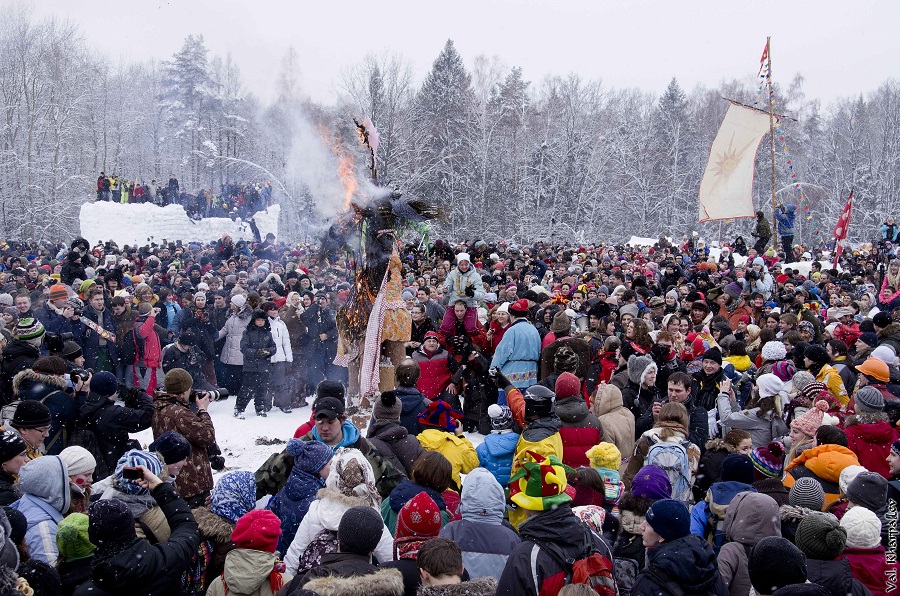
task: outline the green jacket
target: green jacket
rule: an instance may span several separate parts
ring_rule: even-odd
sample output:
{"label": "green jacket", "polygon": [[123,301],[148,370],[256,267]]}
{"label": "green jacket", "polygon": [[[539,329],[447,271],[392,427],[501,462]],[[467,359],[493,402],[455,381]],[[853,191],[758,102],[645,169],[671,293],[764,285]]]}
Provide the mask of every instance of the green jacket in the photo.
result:
{"label": "green jacket", "polygon": [[[289,474],[294,464],[293,456],[284,451],[280,453],[272,454],[255,473],[257,500],[266,495],[275,495],[286,483]],[[382,499],[386,499],[405,476],[381,455],[379,451],[361,436],[351,447],[360,450],[372,467],[376,481],[376,486]],[[305,441],[315,440],[311,431],[300,438]]]}

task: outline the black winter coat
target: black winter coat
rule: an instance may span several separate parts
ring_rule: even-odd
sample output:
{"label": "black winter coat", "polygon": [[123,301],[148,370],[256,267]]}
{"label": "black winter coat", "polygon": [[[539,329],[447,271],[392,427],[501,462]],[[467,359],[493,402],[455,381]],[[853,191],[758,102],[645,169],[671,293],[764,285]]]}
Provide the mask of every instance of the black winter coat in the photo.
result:
{"label": "black winter coat", "polygon": [[396,469],[403,472],[406,476],[410,478],[413,464],[418,457],[424,453],[424,449],[414,435],[410,435],[406,428],[395,422],[379,422],[370,425],[367,432],[367,439],[381,454],[384,458],[392,463]]}
{"label": "black winter coat", "polygon": [[0,376],[2,376],[2,389],[3,405],[6,405],[15,399],[12,387],[12,381],[16,374],[26,369],[30,369],[34,362],[40,357],[40,353],[38,349],[25,341],[16,339],[10,342],[2,352],[3,361],[0,367]]}
{"label": "black winter coat", "polygon": [[110,471],[114,470],[119,459],[130,447],[129,433],[135,433],[150,427],[155,409],[152,398],[143,391],[136,389],[123,394],[124,407],[117,406],[105,396],[90,393],[80,410],[80,420],[82,425],[94,432],[105,463]]}
{"label": "black winter coat", "polygon": [[648,567],[639,574],[630,596],[647,596],[686,595],[697,596],[707,594],[719,596],[729,596],[729,590],[719,572],[715,553],[711,545],[694,534],[673,541],[661,543],[647,550]]}
{"label": "black winter coat", "polygon": [[10,474],[0,468],[0,506],[6,506],[11,504],[20,498],[22,494],[16,483],[16,479]]}
{"label": "black winter coat", "polygon": [[[271,357],[277,352],[277,347],[272,337],[268,320],[263,327],[256,327],[252,316],[246,330],[241,340],[240,347],[244,360],[243,373],[268,373],[271,369]],[[263,357],[257,356],[258,350],[267,350],[270,355]]]}
{"label": "black winter coat", "polygon": [[99,548],[95,552],[91,579],[74,591],[75,596],[120,596],[124,594],[151,596],[170,596],[180,594],[181,572],[186,568],[199,543],[198,526],[187,504],[176,492],[172,485],[164,482],[151,492],[165,516],[171,530],[171,535],[168,541],[153,546],[145,539],[134,538],[133,542],[124,548],[109,552]]}
{"label": "black winter coat", "polygon": [[834,596],[860,596],[871,595],[870,591],[858,580],[853,577],[848,559],[824,561],[807,558],[806,562],[808,581],[819,585],[825,588]]}

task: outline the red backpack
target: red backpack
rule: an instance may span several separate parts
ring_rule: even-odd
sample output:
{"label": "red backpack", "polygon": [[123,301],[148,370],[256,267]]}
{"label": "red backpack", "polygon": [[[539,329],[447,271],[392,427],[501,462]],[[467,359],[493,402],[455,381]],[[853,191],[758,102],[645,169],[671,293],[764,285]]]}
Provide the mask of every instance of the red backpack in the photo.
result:
{"label": "red backpack", "polygon": [[[613,565],[611,555],[608,550],[605,554],[599,551],[594,545],[593,533],[585,526],[580,552],[585,553],[584,557],[577,559],[567,558],[557,545],[529,539],[540,549],[553,559],[564,571],[556,574],[545,579],[537,589],[539,596],[555,596],[565,585],[574,584],[581,584],[586,585],[599,595],[606,596],[617,596],[617,591],[613,573]],[[532,577],[537,581],[536,557],[531,557]]]}

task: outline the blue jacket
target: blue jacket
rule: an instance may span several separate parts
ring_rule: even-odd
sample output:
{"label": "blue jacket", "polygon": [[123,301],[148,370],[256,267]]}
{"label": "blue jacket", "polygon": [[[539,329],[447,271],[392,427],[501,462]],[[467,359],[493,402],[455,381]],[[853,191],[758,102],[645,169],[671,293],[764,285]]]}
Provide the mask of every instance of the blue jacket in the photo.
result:
{"label": "blue jacket", "polygon": [[278,543],[278,551],[286,553],[291,544],[302,521],[309,509],[310,504],[314,500],[319,489],[324,488],[324,481],[318,476],[308,473],[296,465],[292,468],[285,485],[269,502],[267,509],[273,512],[281,521],[282,534]]}
{"label": "blue jacket", "polygon": [[395,391],[396,397],[401,400],[402,404],[401,408],[400,425],[407,429],[408,433],[412,436],[417,435],[421,430],[418,420],[418,415],[426,409],[425,396],[415,386],[411,387],[398,386]]}
{"label": "blue jacket", "polygon": [[795,210],[794,205],[788,205],[786,206],[782,205],[777,208],[775,213],[777,221],[779,234],[782,236],[791,236],[794,234]]}
{"label": "blue jacket", "polygon": [[492,433],[486,436],[483,441],[476,449],[480,466],[487,469],[502,486],[506,486],[509,482],[513,459],[519,438],[517,433],[511,431],[502,433]]}
{"label": "blue jacket", "polygon": [[27,525],[25,540],[32,558],[42,561],[54,567],[58,557],[56,534],[58,525],[63,519],[63,513],[68,511],[70,504],[70,492],[66,464],[57,456],[43,456],[28,462],[19,472],[19,485],[25,495],[11,505],[26,517]]}

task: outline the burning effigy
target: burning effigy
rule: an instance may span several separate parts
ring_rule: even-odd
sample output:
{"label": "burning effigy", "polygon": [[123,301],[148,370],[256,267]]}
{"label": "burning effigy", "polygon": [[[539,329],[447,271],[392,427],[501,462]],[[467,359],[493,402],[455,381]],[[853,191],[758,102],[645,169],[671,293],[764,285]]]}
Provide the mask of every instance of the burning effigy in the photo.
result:
{"label": "burning effigy", "polygon": [[328,230],[322,240],[322,256],[347,251],[352,255],[350,265],[354,272],[354,281],[345,304],[337,311],[338,351],[335,364],[349,368],[349,402],[359,404],[362,413],[369,412],[372,397],[381,391],[394,388],[393,370],[405,356],[404,343],[410,339],[411,319],[401,297],[402,268],[397,247],[398,237],[403,228],[438,217],[438,210],[423,201],[406,198],[398,191],[380,187],[376,165],[378,142],[377,132],[370,120],[362,122],[354,121],[361,142],[370,153],[369,174],[371,185],[353,185],[353,196],[349,197],[347,209]]}

